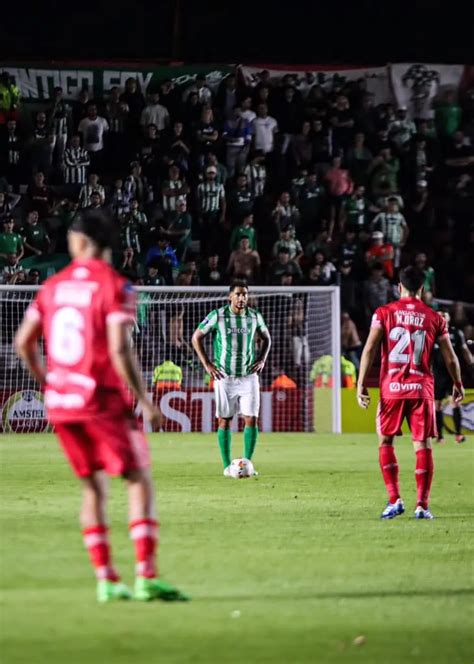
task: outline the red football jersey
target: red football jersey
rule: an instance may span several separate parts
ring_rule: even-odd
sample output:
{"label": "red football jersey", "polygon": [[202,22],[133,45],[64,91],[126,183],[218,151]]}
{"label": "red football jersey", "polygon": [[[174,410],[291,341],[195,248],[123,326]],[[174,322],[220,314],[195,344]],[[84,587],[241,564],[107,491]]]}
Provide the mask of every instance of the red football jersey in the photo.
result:
{"label": "red football jersey", "polygon": [[35,299],[28,309],[26,315],[41,321],[43,334],[46,344],[47,366],[47,376],[45,388],[45,405],[51,422],[81,421],[99,413],[107,408],[107,402],[124,402],[130,405],[125,385],[113,367],[108,352],[107,323],[113,320],[124,320],[133,322],[135,318],[136,300],[133,287],[104,261],[97,259],[76,260],[56,275],[46,281]]}
{"label": "red football jersey", "polygon": [[380,389],[382,398],[399,398],[434,399],[434,383],[431,368],[431,361],[434,344],[439,338],[448,334],[446,323],[444,318],[415,297],[407,297],[378,308],[372,318],[372,327],[383,329],[383,337],[381,351]]}

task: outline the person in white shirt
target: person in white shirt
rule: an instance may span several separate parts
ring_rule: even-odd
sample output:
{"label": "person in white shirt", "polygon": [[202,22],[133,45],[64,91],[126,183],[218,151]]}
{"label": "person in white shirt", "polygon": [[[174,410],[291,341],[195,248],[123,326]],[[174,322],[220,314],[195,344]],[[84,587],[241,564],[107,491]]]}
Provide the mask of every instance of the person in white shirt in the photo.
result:
{"label": "person in white shirt", "polygon": [[267,104],[259,104],[257,111],[257,116],[254,121],[253,125],[254,131],[254,145],[256,150],[262,150],[265,155],[273,152],[275,140],[274,139],[275,135],[278,131],[278,124],[275,118],[268,115],[268,108]]}
{"label": "person in white shirt", "polygon": [[88,105],[87,110],[87,117],[82,119],[78,126],[78,131],[82,136],[84,149],[89,152],[91,163],[91,170],[101,172],[102,157],[104,149],[104,134],[109,131],[109,126],[107,120],[103,117],[99,116],[97,110],[97,106],[93,103]]}
{"label": "person in white shirt", "polygon": [[147,128],[150,124],[154,124],[161,133],[169,124],[170,118],[168,110],[166,107],[159,103],[160,97],[159,93],[155,92],[150,95],[150,101],[141,112],[140,123],[143,128]]}
{"label": "person in white shirt", "polygon": [[191,93],[197,93],[198,97],[198,101],[200,105],[208,104],[212,105],[212,92],[206,84],[206,80],[205,76],[201,74],[196,76],[195,82],[190,86],[186,88],[183,94],[183,102],[186,102],[188,98]]}
{"label": "person in white shirt", "polygon": [[242,100],[241,106],[242,110],[242,116],[248,123],[253,133],[253,123],[256,117],[256,113],[252,109],[252,98],[249,96]]}

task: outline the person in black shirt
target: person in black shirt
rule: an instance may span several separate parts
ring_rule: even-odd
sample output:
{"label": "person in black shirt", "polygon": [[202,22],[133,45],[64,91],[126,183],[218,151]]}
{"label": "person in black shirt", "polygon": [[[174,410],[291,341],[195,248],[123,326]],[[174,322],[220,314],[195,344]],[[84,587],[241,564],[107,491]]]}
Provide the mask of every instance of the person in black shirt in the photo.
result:
{"label": "person in black shirt", "polygon": [[[443,399],[451,395],[453,386],[452,381],[446,369],[439,346],[435,343],[433,354],[433,363],[436,421],[438,431],[437,442],[444,443],[443,431],[444,427]],[[450,315],[446,311],[441,314],[446,319],[451,343],[457,356],[462,356],[471,371],[474,367],[474,360],[467,346],[463,332],[450,324]],[[455,439],[457,443],[464,443],[465,437],[462,433],[462,422],[461,409],[460,405],[452,402],[452,414],[455,431]]]}

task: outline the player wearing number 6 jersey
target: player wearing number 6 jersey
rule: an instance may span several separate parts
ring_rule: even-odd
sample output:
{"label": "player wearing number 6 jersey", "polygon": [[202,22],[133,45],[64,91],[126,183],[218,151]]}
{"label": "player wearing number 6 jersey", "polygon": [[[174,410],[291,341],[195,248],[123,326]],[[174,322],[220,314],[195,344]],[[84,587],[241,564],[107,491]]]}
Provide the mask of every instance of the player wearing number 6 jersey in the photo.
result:
{"label": "player wearing number 6 jersey", "polygon": [[[71,465],[84,486],[81,519],[84,542],[96,572],[98,600],[102,602],[132,597],[130,591],[120,580],[111,559],[106,516],[107,475],[121,475],[127,482],[129,503],[130,536],[134,543],[136,558],[136,577],[134,597],[140,600],[162,599],[167,600],[188,599],[180,591],[158,578],[155,562],[158,530],[147,440],[137,426],[127,388],[131,390],[150,420],[158,425],[161,414],[148,398],[131,348],[130,329],[135,317],[135,295],[132,287],[101,257],[111,246],[113,227],[105,218],[94,213],[75,218],[68,236],[69,250],[73,259],[71,264],[46,282],[27,312],[16,336],[16,348],[33,375],[43,386],[48,414]],[[38,341],[41,334],[46,342],[47,365],[45,369],[39,354]]]}
{"label": "player wearing number 6 jersey", "polygon": [[422,302],[421,297],[423,289],[424,273],[416,268],[408,267],[400,272],[400,300],[378,308],[373,316],[371,328],[361,359],[357,394],[359,405],[366,409],[371,401],[366,388],[366,382],[378,348],[381,343],[380,398],[377,415],[377,431],[379,435],[379,461],[389,500],[380,518],[391,519],[403,513],[404,507],[400,494],[398,479],[398,464],[393,445],[394,435],[400,435],[403,419],[407,420],[411,433],[416,456],[417,504],[414,517],[428,519],[433,518],[428,505],[433,472],[431,439],[436,436],[436,428],[434,404],[434,383],[431,366],[434,344],[438,344],[447,369],[453,381],[453,400],[457,403],[461,402],[464,396],[459,364],[451,344],[445,319]]}
{"label": "player wearing number 6 jersey", "polygon": [[[193,346],[206,371],[210,374],[214,382],[216,405],[216,416],[218,420],[218,441],[224,466],[224,476],[230,476],[229,467],[231,463],[231,420],[236,413],[242,414],[245,422],[244,435],[244,458],[251,459],[256,445],[258,434],[258,420],[260,401],[259,375],[263,370],[271,345],[270,335],[260,311],[248,307],[248,287],[245,281],[235,280],[229,289],[229,304],[209,313],[196,330],[192,339]],[[204,348],[203,339],[208,333],[212,333],[213,341],[213,361],[210,360]],[[255,354],[255,344],[257,335],[263,340],[257,357]]]}

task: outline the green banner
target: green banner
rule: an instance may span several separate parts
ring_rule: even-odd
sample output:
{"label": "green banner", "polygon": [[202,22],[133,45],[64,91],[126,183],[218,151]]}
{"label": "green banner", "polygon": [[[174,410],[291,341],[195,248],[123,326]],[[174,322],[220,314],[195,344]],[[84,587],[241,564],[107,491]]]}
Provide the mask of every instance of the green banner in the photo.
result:
{"label": "green banner", "polygon": [[105,97],[114,85],[124,89],[126,78],[133,77],[137,79],[142,92],[157,88],[164,79],[171,79],[177,87],[189,86],[198,74],[205,74],[208,87],[214,90],[233,68],[231,65],[187,65],[179,66],[169,65],[110,63],[102,66],[85,62],[72,65],[52,63],[0,63],[0,71],[7,72],[11,75],[19,88],[24,101],[48,100],[54,87],[62,87],[65,99],[76,99],[81,89],[87,87],[95,98]]}

